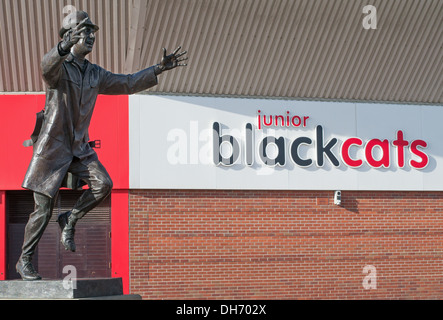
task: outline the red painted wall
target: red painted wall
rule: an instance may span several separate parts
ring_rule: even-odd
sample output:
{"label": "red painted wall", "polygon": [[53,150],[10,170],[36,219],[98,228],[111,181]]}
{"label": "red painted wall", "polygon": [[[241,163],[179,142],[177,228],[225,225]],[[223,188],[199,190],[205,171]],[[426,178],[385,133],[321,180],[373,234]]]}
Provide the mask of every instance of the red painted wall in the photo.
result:
{"label": "red painted wall", "polygon": [[6,240],[7,242],[6,233],[6,204],[5,191],[0,191],[0,280],[5,280],[6,278],[7,263],[6,260],[6,251],[7,245]]}
{"label": "red painted wall", "polygon": [[[89,131],[91,140],[101,140],[101,149],[95,149],[101,161],[113,180],[114,188],[111,196],[112,264],[112,276],[117,277],[123,277],[124,293],[128,292],[129,281],[128,240],[128,199],[129,177],[129,120],[128,96],[99,96],[97,100]],[[35,115],[44,108],[45,100],[45,94],[35,94],[31,95],[0,95],[0,198],[0,280],[4,280],[6,272],[6,222],[5,218],[6,210],[5,190],[22,190],[21,184],[32,156],[32,147],[25,147],[21,144],[30,137],[35,125]]]}
{"label": "red painted wall", "polygon": [[[142,295],[146,299],[443,299],[443,210],[443,192],[378,192],[342,191],[342,206],[333,205],[333,191],[288,191],[130,190],[130,260],[131,292]],[[367,265],[375,266],[376,289],[365,289],[363,285],[369,274],[362,272]]]}
{"label": "red painted wall", "polygon": [[[20,190],[22,182],[32,155],[32,147],[23,147],[23,141],[29,139],[35,124],[35,114],[44,108],[45,100],[45,95],[0,95],[0,139],[1,143],[0,152],[0,190]],[[115,189],[129,189],[129,169],[128,96],[99,96],[96,105],[90,128],[90,140],[100,139],[102,143],[101,149],[96,149],[99,158],[106,168],[113,180]]]}
{"label": "red painted wall", "polygon": [[24,177],[32,155],[32,147],[25,148],[21,143],[29,138],[34,128],[35,120],[35,114],[44,108],[45,100],[45,95],[0,95],[0,139],[1,143],[0,150],[0,190],[20,190],[22,181]]}
{"label": "red painted wall", "polygon": [[129,218],[128,211],[129,209],[128,190],[113,190],[111,197],[111,240],[112,238],[111,249],[112,265],[111,269],[112,277],[121,277],[123,282],[123,289],[125,294],[129,293],[129,236]]}

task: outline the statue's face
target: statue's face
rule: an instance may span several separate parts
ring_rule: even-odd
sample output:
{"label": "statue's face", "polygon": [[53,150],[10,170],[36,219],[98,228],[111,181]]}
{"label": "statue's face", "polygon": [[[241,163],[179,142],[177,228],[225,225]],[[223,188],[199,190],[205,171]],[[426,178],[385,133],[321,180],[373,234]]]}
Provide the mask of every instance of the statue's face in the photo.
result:
{"label": "statue's face", "polygon": [[86,55],[85,56],[90,53],[93,49],[96,37],[95,36],[95,30],[89,27],[85,27],[87,28],[83,31],[81,33],[82,38],[75,44],[73,48],[76,54]]}

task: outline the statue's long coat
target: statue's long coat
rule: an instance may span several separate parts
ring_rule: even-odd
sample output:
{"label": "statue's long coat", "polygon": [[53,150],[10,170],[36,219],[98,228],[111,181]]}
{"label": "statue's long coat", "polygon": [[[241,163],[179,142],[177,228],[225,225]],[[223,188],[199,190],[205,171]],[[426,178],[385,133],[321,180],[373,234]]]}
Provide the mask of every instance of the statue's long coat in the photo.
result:
{"label": "statue's long coat", "polygon": [[80,65],[71,53],[61,57],[57,46],[45,55],[41,64],[43,77],[48,86],[45,105],[44,120],[37,140],[33,146],[33,155],[22,185],[23,187],[46,195],[53,198],[64,181],[71,163],[74,157],[83,159],[96,153],[89,144],[88,129],[98,94],[132,94],[144,90],[157,84],[157,80],[153,66],[132,75],[124,75],[114,74],[86,61],[85,72],[81,72]]}

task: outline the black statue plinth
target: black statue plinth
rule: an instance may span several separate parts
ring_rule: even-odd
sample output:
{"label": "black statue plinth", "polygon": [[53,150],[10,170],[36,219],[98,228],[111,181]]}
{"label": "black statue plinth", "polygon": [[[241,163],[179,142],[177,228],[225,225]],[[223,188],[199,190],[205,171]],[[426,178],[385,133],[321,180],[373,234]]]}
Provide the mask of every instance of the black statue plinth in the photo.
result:
{"label": "black statue plinth", "polygon": [[34,299],[42,299],[85,300],[95,299],[96,300],[106,300],[110,299],[121,300],[138,300],[142,298],[138,295],[123,295],[122,278],[101,278],[93,279],[83,278],[85,279],[61,280],[50,280],[28,281],[17,280],[5,281],[0,281],[0,299],[21,299],[25,300]]}

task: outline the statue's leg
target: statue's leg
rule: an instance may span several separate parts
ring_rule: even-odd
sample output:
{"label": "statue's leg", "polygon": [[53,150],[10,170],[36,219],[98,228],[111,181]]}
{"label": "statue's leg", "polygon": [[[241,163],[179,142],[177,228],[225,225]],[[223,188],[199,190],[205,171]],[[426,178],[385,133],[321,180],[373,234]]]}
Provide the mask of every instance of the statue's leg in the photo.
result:
{"label": "statue's leg", "polygon": [[24,240],[22,248],[22,252],[19,260],[16,266],[17,272],[21,275],[23,280],[37,280],[42,279],[35,270],[31,263],[32,258],[35,252],[35,250],[48,224],[51,217],[55,202],[55,197],[51,198],[45,195],[34,192],[35,212],[31,213],[25,228]]}
{"label": "statue's leg", "polygon": [[75,251],[74,234],[77,221],[103,201],[111,192],[113,184],[111,179],[105,168],[100,162],[96,156],[83,160],[77,160],[73,161],[69,169],[72,174],[78,178],[88,183],[89,189],[85,190],[84,191],[71,211],[63,214],[59,217],[59,221],[61,220],[60,226],[62,229],[62,242],[67,250]]}
{"label": "statue's leg", "polygon": [[71,212],[71,216],[73,216],[77,219],[81,219],[84,215],[101,203],[111,192],[113,185],[112,180],[104,167],[95,155],[93,162],[89,160],[85,161],[81,161],[72,165],[69,171],[75,176],[85,181],[88,185],[89,189],[84,190]]}

